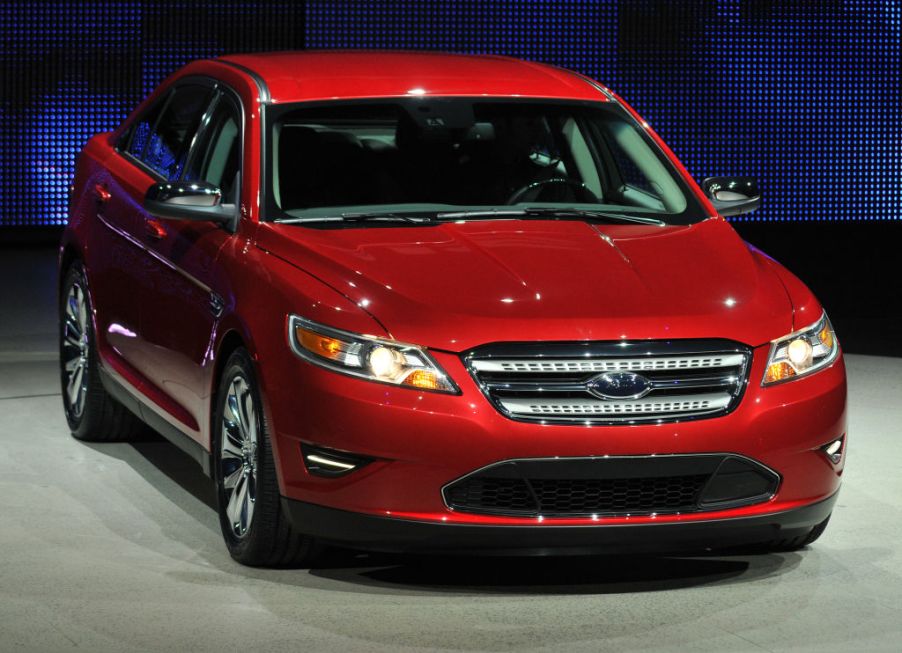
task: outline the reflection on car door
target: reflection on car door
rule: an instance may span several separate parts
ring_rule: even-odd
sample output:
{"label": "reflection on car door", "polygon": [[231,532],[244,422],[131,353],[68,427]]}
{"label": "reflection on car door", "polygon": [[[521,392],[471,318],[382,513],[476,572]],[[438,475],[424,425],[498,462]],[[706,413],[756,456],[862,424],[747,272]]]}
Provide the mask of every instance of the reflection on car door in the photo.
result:
{"label": "reflection on car door", "polygon": [[152,132],[171,96],[171,92],[165,92],[158,97],[119,139],[116,150],[105,167],[88,180],[90,211],[96,211],[97,227],[91,241],[103,255],[89,258],[93,265],[91,290],[97,310],[96,320],[97,338],[105,353],[105,358],[121,374],[137,382],[140,376],[138,361],[141,351],[138,340],[139,327],[139,296],[137,292],[147,261],[144,239],[144,217],[141,203],[148,185],[159,180],[157,173],[144,166],[142,159]]}

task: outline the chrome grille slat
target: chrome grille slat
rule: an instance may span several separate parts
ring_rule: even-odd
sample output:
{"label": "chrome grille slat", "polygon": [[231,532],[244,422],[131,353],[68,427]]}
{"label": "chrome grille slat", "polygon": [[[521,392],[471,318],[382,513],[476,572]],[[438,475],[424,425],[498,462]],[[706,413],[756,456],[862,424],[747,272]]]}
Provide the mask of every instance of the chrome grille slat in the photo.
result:
{"label": "chrome grille slat", "polygon": [[587,415],[591,416],[624,415],[672,414],[690,412],[713,411],[723,409],[729,404],[732,397],[730,393],[711,393],[709,394],[669,396],[659,399],[645,399],[625,401],[607,401],[601,400],[589,401],[576,399],[544,400],[516,399],[499,399],[499,403],[513,415]]}
{"label": "chrome grille slat", "polygon": [[707,356],[676,356],[639,358],[641,357],[598,360],[574,359],[564,360],[506,359],[475,359],[471,361],[471,367],[478,372],[516,372],[520,373],[583,372],[643,371],[664,370],[697,369],[732,367],[742,365],[745,358],[744,353]]}
{"label": "chrome grille slat", "polygon": [[[645,341],[632,343],[508,343],[481,347],[465,355],[465,363],[487,397],[501,413],[513,419],[549,423],[631,423],[643,421],[663,422],[716,416],[727,413],[737,405],[746,382],[750,351],[741,345],[725,341],[679,341],[651,342]],[[632,397],[617,398],[589,388],[601,374],[619,372],[639,374],[647,390]]]}
{"label": "chrome grille slat", "polygon": [[[585,383],[544,381],[540,382],[520,381],[489,381],[484,384],[489,389],[508,390],[537,391],[578,392],[585,389]],[[738,378],[734,375],[675,379],[670,378],[664,379],[650,379],[652,387],[656,389],[669,389],[725,387],[734,386]]]}

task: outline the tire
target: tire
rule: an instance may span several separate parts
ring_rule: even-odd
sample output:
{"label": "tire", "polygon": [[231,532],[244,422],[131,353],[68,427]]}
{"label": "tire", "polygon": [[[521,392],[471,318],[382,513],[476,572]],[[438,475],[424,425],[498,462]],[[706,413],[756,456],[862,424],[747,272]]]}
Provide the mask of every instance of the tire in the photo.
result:
{"label": "tire", "polygon": [[141,420],[106,392],[101,382],[90,300],[83,268],[79,262],[75,262],[65,272],[60,294],[59,319],[60,370],[63,407],[72,436],[81,441],[100,442],[130,441],[148,430]]}
{"label": "tire", "polygon": [[229,357],[223,369],[217,392],[211,440],[214,458],[214,475],[220,524],[226,545],[232,558],[243,565],[268,567],[301,566],[311,563],[320,551],[319,543],[295,530],[282,510],[278,480],[271,443],[262,408],[261,396],[250,356],[244,348],[238,348]]}
{"label": "tire", "polygon": [[771,547],[771,551],[786,552],[790,552],[799,550],[815,542],[825,531],[830,519],[829,514],[826,519],[814,527],[805,535],[788,540],[783,540],[776,543]]}

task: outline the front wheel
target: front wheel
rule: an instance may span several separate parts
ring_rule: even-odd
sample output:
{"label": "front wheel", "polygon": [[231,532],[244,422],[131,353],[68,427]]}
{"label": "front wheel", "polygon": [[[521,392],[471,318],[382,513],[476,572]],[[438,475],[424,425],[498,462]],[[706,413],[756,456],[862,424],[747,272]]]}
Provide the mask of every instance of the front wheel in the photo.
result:
{"label": "front wheel", "polygon": [[247,350],[239,347],[227,360],[220,380],[212,435],[215,460],[215,478],[221,529],[230,554],[237,561],[248,566],[279,566],[308,564],[319,549],[313,540],[296,532],[282,510],[275,464],[252,362]]}
{"label": "front wheel", "polygon": [[802,549],[818,540],[826,529],[830,519],[830,515],[814,527],[806,534],[793,539],[780,541],[773,546],[772,549],[779,552],[790,552]]}

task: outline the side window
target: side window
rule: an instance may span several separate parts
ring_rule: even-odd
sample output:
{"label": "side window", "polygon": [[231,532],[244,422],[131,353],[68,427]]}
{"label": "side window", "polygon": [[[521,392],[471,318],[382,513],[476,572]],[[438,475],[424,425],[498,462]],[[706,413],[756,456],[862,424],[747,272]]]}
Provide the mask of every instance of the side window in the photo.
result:
{"label": "side window", "polygon": [[207,125],[194,149],[183,179],[190,181],[205,181],[217,186],[222,190],[223,203],[232,204],[236,202],[241,149],[240,111],[236,102],[226,95],[222,95],[219,100]]}
{"label": "side window", "polygon": [[[185,85],[177,88],[147,138],[147,144],[140,159],[168,180],[178,179],[184,166],[189,146],[201,119],[210,102],[212,89],[198,85]],[[138,134],[136,130],[133,146],[138,139]]]}
{"label": "side window", "polygon": [[587,188],[598,198],[603,198],[603,193],[600,175],[586,140],[575,118],[568,117],[562,126],[562,133],[568,145],[574,164]]}
{"label": "side window", "polygon": [[[637,189],[660,199],[660,189],[656,187],[646,174],[642,171],[637,163],[624,146],[624,139],[630,136],[631,127],[624,123],[611,121],[605,124],[603,132],[603,138],[614,164],[622,186],[621,191],[630,188]],[[637,151],[633,149],[633,157]]]}
{"label": "side window", "polygon": [[679,213],[686,209],[686,197],[662,163],[634,125],[620,119],[610,119],[598,125],[601,137],[614,168],[617,195],[624,203],[660,211]]}
{"label": "side window", "polygon": [[150,107],[141,116],[129,129],[124,135],[124,139],[120,146],[124,148],[131,135],[131,141],[125,151],[137,158],[141,159],[149,139],[149,137],[165,105],[170,93],[165,93]]}

